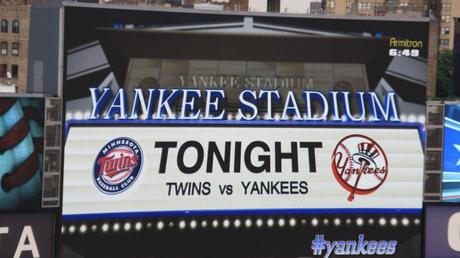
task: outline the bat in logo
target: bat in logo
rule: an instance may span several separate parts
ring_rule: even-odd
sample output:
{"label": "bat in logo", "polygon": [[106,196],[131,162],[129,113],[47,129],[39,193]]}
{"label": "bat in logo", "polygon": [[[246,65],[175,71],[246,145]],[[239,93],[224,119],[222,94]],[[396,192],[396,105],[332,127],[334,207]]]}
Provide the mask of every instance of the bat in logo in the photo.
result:
{"label": "bat in logo", "polygon": [[331,164],[334,175],[338,182],[349,192],[348,201],[353,201],[356,194],[363,195],[371,194],[379,188],[384,182],[388,173],[388,162],[385,153],[378,143],[370,138],[362,135],[351,135],[342,139],[337,145],[332,155],[332,159]]}

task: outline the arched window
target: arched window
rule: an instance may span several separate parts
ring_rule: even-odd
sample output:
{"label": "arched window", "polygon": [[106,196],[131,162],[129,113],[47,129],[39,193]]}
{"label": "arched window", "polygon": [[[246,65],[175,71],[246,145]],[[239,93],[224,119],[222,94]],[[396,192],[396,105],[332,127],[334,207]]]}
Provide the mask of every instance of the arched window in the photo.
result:
{"label": "arched window", "polygon": [[2,19],[1,22],[1,26],[0,24],[1,30],[2,33],[7,33],[8,31],[8,21],[6,19]]}
{"label": "arched window", "polygon": [[12,32],[15,33],[19,33],[19,21],[17,20],[13,20],[12,25]]}

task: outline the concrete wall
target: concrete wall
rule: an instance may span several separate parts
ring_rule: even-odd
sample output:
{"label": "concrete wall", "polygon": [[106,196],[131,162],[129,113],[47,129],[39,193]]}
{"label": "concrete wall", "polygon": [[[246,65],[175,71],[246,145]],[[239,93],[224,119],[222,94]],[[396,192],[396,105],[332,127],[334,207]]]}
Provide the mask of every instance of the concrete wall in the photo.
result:
{"label": "concrete wall", "polygon": [[266,12],[267,10],[267,0],[249,0],[248,6],[248,10],[252,12]]}

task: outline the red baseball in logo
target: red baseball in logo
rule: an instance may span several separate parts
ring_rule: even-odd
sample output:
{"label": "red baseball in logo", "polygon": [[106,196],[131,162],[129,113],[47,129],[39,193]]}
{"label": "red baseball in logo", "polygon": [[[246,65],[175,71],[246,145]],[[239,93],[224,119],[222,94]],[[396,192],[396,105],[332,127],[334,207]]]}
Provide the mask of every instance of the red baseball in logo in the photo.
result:
{"label": "red baseball in logo", "polygon": [[388,173],[388,162],[385,153],[378,143],[371,138],[361,135],[355,134],[343,138],[337,145],[332,154],[331,166],[335,177],[342,187],[344,187],[349,193],[348,200],[353,201],[356,194],[365,195],[370,194],[377,190],[384,182]]}

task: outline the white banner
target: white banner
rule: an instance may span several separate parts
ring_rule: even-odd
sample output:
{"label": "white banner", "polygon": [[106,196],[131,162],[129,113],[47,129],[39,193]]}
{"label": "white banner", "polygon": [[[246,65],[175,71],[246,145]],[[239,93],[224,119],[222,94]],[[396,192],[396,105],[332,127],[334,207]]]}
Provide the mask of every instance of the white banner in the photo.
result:
{"label": "white banner", "polygon": [[418,129],[413,128],[365,128],[295,127],[179,126],[138,126],[82,127],[70,127],[65,148],[63,215],[70,215],[136,212],[215,211],[241,210],[358,209],[422,209],[423,151]]}

